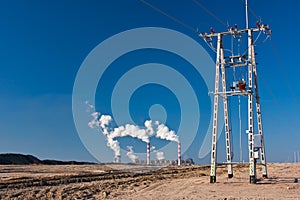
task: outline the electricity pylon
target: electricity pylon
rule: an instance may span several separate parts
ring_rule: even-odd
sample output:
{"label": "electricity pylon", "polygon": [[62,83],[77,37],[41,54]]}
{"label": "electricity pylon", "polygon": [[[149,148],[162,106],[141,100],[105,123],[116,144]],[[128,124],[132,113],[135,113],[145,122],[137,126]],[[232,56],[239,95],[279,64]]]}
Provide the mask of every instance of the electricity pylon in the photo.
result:
{"label": "electricity pylon", "polygon": [[[214,97],[212,141],[211,154],[211,163],[210,182],[215,184],[216,180],[217,154],[217,150],[219,103],[219,98],[223,98],[224,114],[224,122],[226,143],[226,154],[228,173],[229,178],[233,177],[232,165],[231,134],[230,120],[228,116],[228,99],[233,96],[247,96],[248,100],[248,128],[246,132],[248,135],[249,163],[249,169],[250,183],[256,183],[256,161],[260,158],[262,166],[262,171],[263,177],[267,177],[267,171],[264,141],[263,134],[261,107],[258,86],[258,82],[253,35],[254,32],[261,31],[269,35],[271,31],[268,25],[262,25],[258,23],[256,28],[249,28],[238,30],[236,25],[224,32],[215,33],[213,29],[210,30],[210,34],[199,34],[208,42],[212,42],[215,37],[217,38],[216,61],[215,88],[213,93]],[[224,56],[224,45],[223,38],[227,36],[236,38],[241,36],[246,35],[248,39],[247,50],[244,54],[240,55],[234,55],[233,51],[230,56]],[[246,82],[244,78],[238,81],[234,81],[232,86],[228,86],[226,76],[233,70],[226,70],[231,68],[246,68],[245,76],[248,78]],[[254,133],[254,103],[255,101],[257,128],[258,132]]]}

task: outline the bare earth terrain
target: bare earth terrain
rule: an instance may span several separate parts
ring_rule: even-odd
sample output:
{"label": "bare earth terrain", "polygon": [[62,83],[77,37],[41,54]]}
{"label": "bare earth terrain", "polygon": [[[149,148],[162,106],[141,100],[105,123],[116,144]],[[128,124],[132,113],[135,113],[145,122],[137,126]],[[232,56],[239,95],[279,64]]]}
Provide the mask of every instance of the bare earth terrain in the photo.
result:
{"label": "bare earth terrain", "polygon": [[128,165],[23,165],[4,165],[0,166],[0,199],[300,199],[300,183],[294,183],[295,178],[300,178],[300,164],[288,163],[290,164],[268,164],[268,172],[269,178],[261,180],[258,165],[258,177],[259,179],[257,184],[249,184],[248,165],[234,165],[234,178],[228,180],[226,166],[220,166],[217,171],[217,184],[209,184],[209,172],[210,168],[207,166],[196,166],[166,167],[162,168]]}

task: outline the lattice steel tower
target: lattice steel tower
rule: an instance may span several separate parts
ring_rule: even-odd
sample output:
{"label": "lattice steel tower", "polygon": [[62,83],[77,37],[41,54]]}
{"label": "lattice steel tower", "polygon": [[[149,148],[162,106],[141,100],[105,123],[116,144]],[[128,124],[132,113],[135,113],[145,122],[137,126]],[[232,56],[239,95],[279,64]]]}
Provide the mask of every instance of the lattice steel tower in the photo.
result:
{"label": "lattice steel tower", "polygon": [[[213,29],[210,30],[210,34],[200,34],[206,41],[212,43],[214,38],[217,38],[216,59],[216,67],[214,96],[212,142],[211,153],[211,162],[210,183],[215,183],[216,181],[217,153],[219,102],[220,96],[223,100],[224,112],[224,120],[226,143],[226,154],[228,173],[229,178],[233,177],[232,163],[231,136],[231,131],[228,106],[228,98],[235,96],[246,96],[248,101],[248,128],[246,132],[248,135],[249,163],[249,169],[250,183],[256,183],[256,163],[259,158],[262,166],[262,176],[267,178],[267,166],[263,134],[262,117],[258,85],[257,63],[255,57],[256,56],[254,46],[253,33],[260,31],[267,35],[271,35],[271,31],[268,25],[264,25],[257,22],[255,28],[248,28],[248,22],[247,11],[246,13],[246,28],[239,30],[236,25],[224,32],[215,33]],[[237,38],[247,37],[247,49],[245,53],[235,55],[233,51],[231,55],[225,55],[223,38],[227,36]],[[244,72],[245,78],[233,82],[233,85],[228,85],[226,76],[233,72],[237,68],[242,68]],[[254,111],[256,113],[256,119],[257,123],[254,123]],[[247,9],[247,2],[246,4],[246,11]],[[256,110],[254,110],[254,103]]]}

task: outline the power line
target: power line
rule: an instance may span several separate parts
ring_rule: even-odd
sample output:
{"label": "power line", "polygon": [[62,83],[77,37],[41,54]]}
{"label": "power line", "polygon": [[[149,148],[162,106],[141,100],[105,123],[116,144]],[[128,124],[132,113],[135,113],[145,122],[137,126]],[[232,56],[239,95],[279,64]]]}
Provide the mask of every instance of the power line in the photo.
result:
{"label": "power line", "polygon": [[229,26],[225,23],[218,17],[204,6],[198,1],[196,0],[192,0],[197,6],[203,10],[208,14],[214,18],[220,23],[226,27],[227,27]]}
{"label": "power line", "polygon": [[261,21],[261,18],[255,14],[255,13],[251,7],[248,7],[251,14],[259,21]]}
{"label": "power line", "polygon": [[271,88],[267,81],[264,81],[264,79],[260,77],[260,81],[262,82],[265,87],[265,88],[271,97],[280,108],[282,108],[283,112],[284,110],[282,106],[276,97],[271,89]]}
{"label": "power line", "polygon": [[277,48],[274,45],[272,41],[271,42],[273,51],[275,58],[276,62],[277,60],[277,65],[278,65],[285,82],[288,88],[289,92],[290,93],[293,100],[298,106],[297,108],[299,112],[300,109],[299,105],[300,105],[295,94],[293,89],[292,88],[292,87],[289,82],[287,77],[286,72],[284,69],[284,67],[280,59]]}
{"label": "power line", "polygon": [[297,99],[295,94],[289,82],[283,65],[279,56],[278,50],[277,49],[274,44],[272,40],[270,40],[271,46],[272,47],[275,58],[276,61],[278,65],[285,82],[287,86],[289,91],[295,102],[297,102]]}
{"label": "power line", "polygon": [[156,11],[162,14],[167,17],[173,21],[177,23],[194,32],[198,32],[197,29],[196,29],[180,20],[168,14],[162,10],[156,7],[148,2],[144,0],[138,0],[142,3]]}

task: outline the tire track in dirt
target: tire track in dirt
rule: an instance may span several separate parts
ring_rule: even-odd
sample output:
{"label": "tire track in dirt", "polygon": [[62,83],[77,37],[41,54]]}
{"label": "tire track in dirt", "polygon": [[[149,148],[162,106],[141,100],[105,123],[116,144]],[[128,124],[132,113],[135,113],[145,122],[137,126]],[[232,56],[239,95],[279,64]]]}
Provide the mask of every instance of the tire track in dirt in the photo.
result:
{"label": "tire track in dirt", "polygon": [[139,186],[148,186],[155,182],[163,180],[193,176],[197,174],[201,176],[208,172],[205,167],[170,167],[154,171],[152,171],[137,173],[117,171],[101,173],[89,173],[77,175],[46,177],[40,179],[27,177],[23,178],[12,179],[0,182],[0,199],[66,199],[64,198],[73,199],[97,199],[106,198],[110,195],[112,197],[119,192],[126,189],[132,189]]}

